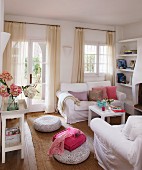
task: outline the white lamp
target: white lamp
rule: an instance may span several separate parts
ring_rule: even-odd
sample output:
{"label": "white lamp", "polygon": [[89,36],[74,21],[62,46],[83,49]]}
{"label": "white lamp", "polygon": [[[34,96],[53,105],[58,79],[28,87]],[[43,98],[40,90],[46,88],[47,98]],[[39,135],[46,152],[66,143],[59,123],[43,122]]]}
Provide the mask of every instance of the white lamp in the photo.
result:
{"label": "white lamp", "polygon": [[2,55],[4,51],[10,37],[10,33],[5,32],[1,32],[1,53]]}

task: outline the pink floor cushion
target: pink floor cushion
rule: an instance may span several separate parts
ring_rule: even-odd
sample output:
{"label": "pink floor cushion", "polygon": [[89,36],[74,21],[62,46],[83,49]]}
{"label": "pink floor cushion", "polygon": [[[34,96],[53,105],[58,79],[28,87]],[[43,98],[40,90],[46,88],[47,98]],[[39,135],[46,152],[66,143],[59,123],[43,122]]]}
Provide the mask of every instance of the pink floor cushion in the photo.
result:
{"label": "pink floor cushion", "polygon": [[80,146],[74,150],[72,151],[71,152],[65,149],[63,154],[62,155],[56,154],[54,156],[55,159],[62,163],[67,164],[78,164],[84,161],[89,157],[90,153],[90,149],[88,145],[87,141],[85,142]]}
{"label": "pink floor cushion", "polygon": [[[84,133],[82,132],[81,134],[73,136],[66,138],[64,144],[64,148],[69,151],[72,151],[80,146],[86,141],[86,137]],[[58,133],[53,136],[53,141],[60,135],[66,131],[67,130],[64,130]]]}

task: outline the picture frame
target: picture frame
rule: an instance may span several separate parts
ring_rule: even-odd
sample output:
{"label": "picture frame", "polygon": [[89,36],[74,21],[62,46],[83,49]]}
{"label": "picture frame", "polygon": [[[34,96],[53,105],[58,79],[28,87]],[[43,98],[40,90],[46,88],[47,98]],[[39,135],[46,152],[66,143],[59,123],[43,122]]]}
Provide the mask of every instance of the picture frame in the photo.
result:
{"label": "picture frame", "polygon": [[130,63],[130,67],[133,71],[134,69],[136,60],[135,62],[135,60],[131,60]]}

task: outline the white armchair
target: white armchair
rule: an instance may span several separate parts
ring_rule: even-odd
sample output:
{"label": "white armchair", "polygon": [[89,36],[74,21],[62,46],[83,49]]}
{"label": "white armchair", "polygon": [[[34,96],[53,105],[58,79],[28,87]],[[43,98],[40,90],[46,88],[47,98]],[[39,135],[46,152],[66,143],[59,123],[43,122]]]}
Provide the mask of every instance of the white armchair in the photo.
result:
{"label": "white armchair", "polygon": [[[96,156],[99,164],[103,169],[108,170],[142,170],[142,160],[141,162],[142,156],[142,131],[140,135],[137,132],[137,136],[135,136],[135,140],[128,140],[125,135],[123,131],[126,125],[116,125],[112,126],[106,122],[99,118],[95,118],[91,120],[90,125],[91,128],[94,132],[94,147]],[[139,128],[142,127],[142,124],[140,125]],[[131,118],[133,119],[133,115]],[[141,119],[142,121],[142,117],[141,115]],[[130,132],[130,128],[128,131]]]}

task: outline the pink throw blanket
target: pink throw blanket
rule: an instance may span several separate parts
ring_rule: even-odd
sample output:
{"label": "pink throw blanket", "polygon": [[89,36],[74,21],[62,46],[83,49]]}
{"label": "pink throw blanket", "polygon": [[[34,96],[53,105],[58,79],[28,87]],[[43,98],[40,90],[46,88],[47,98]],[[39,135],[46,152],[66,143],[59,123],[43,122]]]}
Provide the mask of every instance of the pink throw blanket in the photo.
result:
{"label": "pink throw blanket", "polygon": [[51,156],[55,154],[59,154],[61,155],[64,151],[64,143],[65,139],[73,135],[76,136],[80,135],[82,132],[78,129],[70,127],[65,130],[67,131],[65,131],[55,139],[50,148],[48,152],[49,157],[53,157]]}

